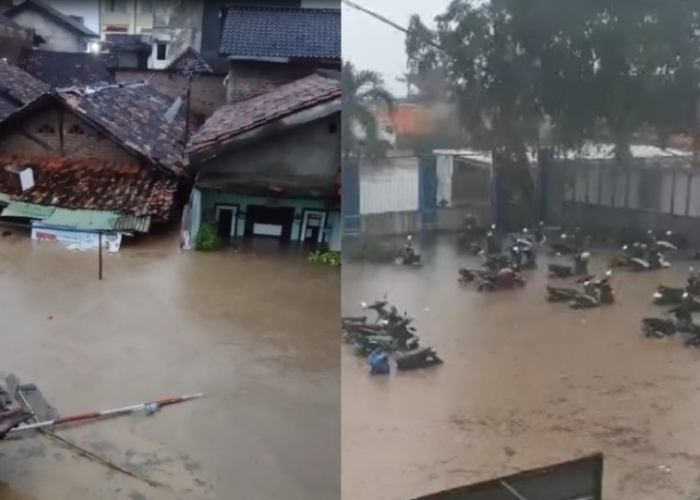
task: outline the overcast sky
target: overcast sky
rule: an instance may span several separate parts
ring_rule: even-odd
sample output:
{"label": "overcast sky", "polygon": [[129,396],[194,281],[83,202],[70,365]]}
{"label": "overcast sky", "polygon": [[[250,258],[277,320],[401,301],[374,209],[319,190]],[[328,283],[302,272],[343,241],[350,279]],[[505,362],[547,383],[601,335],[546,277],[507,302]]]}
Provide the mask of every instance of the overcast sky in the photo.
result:
{"label": "overcast sky", "polygon": [[[352,61],[358,68],[375,70],[383,74],[388,88],[396,94],[405,95],[406,87],[395,80],[406,71],[405,38],[404,34],[364,13],[342,4],[342,41],[343,59]],[[431,23],[434,17],[444,12],[451,0],[356,0],[357,4],[374,11],[402,26],[407,27],[411,15],[418,14],[426,24]]]}

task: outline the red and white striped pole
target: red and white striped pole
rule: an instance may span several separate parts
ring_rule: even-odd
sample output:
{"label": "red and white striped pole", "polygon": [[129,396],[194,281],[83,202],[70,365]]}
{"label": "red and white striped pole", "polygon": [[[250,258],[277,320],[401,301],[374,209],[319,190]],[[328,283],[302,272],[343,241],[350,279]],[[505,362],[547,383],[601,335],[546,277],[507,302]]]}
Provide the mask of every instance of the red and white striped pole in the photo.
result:
{"label": "red and white striped pole", "polygon": [[33,430],[89,420],[115,416],[142,411],[147,414],[150,415],[158,411],[161,407],[203,397],[203,393],[186,395],[161,399],[156,401],[118,408],[100,411],[80,413],[57,418],[53,420],[34,423],[13,428],[8,433],[15,433],[29,430]]}

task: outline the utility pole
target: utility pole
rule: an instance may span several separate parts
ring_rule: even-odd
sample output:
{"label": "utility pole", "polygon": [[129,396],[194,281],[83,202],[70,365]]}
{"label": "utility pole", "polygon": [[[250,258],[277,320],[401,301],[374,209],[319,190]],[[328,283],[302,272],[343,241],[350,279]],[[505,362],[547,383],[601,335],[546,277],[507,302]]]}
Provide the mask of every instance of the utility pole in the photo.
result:
{"label": "utility pole", "polygon": [[193,81],[194,73],[191,71],[188,77],[188,82],[186,94],[185,124],[184,139],[185,148],[189,140],[190,119],[191,99],[191,90]]}

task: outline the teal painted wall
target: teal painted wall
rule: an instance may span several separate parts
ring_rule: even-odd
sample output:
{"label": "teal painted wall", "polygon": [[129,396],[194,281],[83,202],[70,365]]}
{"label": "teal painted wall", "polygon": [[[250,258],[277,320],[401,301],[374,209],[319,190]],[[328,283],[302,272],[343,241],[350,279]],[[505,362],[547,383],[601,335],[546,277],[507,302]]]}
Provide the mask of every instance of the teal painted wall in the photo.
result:
{"label": "teal painted wall", "polygon": [[[334,237],[339,238],[336,234],[340,235],[340,211],[329,211],[324,200],[314,199],[283,199],[278,202],[279,207],[295,207],[295,219],[292,229],[292,240],[298,240],[301,228],[304,209],[315,209],[327,211],[326,230],[323,242],[332,243]],[[201,188],[201,214],[203,222],[214,222],[216,217],[216,205],[238,205],[240,211],[245,213],[248,205],[268,205],[269,198],[245,196],[223,191],[210,190]],[[236,228],[236,237],[243,237],[245,229],[244,218],[239,213]]]}

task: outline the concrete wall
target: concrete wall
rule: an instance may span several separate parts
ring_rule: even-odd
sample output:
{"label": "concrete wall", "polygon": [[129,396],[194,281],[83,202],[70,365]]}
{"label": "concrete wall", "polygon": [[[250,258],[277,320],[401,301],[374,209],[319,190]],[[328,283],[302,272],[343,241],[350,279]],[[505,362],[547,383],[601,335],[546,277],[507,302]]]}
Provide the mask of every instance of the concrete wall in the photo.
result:
{"label": "concrete wall", "polygon": [[[57,108],[51,108],[28,118],[19,128],[35,136],[51,148],[48,148],[18,133],[11,134],[0,139],[0,156],[60,156],[60,131]],[[66,157],[95,158],[130,164],[140,164],[139,160],[129,152],[106,137],[72,114],[66,113],[64,117],[64,148]]]}
{"label": "concrete wall", "polygon": [[201,49],[202,24],[203,20],[203,2],[188,0],[155,0],[153,23],[153,33],[154,39],[167,40],[169,44],[169,55],[166,65],[184,51],[187,47],[191,47],[198,51]]}
{"label": "concrete wall", "polygon": [[68,52],[85,52],[87,47],[86,40],[48,18],[38,13],[27,10],[15,16],[13,19],[16,23],[26,28],[35,30],[35,33],[45,39],[47,43],[40,47],[45,50]]}
{"label": "concrete wall", "polygon": [[[219,76],[202,75],[195,78],[192,85],[191,104],[191,111],[199,118],[206,119],[217,109],[226,104],[226,88],[223,82],[223,77]],[[115,75],[118,82],[140,81],[148,79],[150,84],[160,92],[174,99],[181,96],[187,85],[187,78],[182,75],[163,72],[124,70],[118,70]]]}
{"label": "concrete wall", "polygon": [[315,67],[308,65],[300,64],[277,63],[254,61],[230,61],[229,66],[229,73],[227,87],[227,103],[237,102],[269,92],[283,85],[302,78],[311,74],[315,71]]}
{"label": "concrete wall", "polygon": [[[236,237],[243,237],[245,229],[245,213],[248,205],[258,205],[267,206],[271,200],[267,198],[241,195],[229,192],[207,189],[201,189],[201,220],[206,223],[216,223],[216,205],[237,205],[239,212],[237,216]],[[340,221],[340,212],[335,210],[329,211],[324,200],[314,199],[285,199],[275,200],[276,206],[283,207],[293,207],[295,211],[295,218],[291,235],[292,241],[299,241],[300,232],[302,228],[303,209],[311,209],[327,211],[326,222],[323,241],[328,243],[333,242],[339,245]]]}
{"label": "concrete wall", "polygon": [[[141,0],[126,0],[126,8],[125,12],[109,12],[108,7],[107,0],[101,0],[100,19],[100,34],[103,34],[106,26],[122,26],[127,29],[126,33],[135,34],[140,33],[143,28],[149,30],[153,28],[154,13],[142,12]],[[157,0],[154,0],[154,8]]]}
{"label": "concrete wall", "polygon": [[[309,176],[329,179],[329,182],[335,183],[340,165],[340,113],[328,117],[283,133],[273,138],[251,143],[226,154],[216,157],[202,165],[201,170],[202,176],[233,174],[263,179],[268,178]],[[335,132],[330,132],[333,124]]]}

